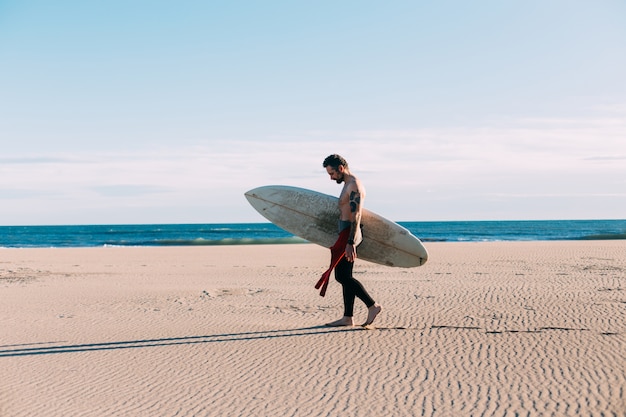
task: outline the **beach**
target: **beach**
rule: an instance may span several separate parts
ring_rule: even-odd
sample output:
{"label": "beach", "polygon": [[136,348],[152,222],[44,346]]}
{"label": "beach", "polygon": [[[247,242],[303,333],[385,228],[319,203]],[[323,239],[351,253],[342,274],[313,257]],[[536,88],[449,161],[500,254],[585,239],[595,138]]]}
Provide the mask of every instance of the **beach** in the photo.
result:
{"label": "beach", "polygon": [[[626,240],[597,240],[593,241],[428,243],[429,261],[419,268],[393,268],[357,260],[355,275],[384,309],[371,327],[330,328],[323,325],[342,316],[341,285],[332,279],[325,298],[313,287],[330,262],[329,250],[311,244],[168,247],[0,249],[0,416],[604,416],[626,416]],[[364,322],[367,309],[356,301],[355,322]]]}

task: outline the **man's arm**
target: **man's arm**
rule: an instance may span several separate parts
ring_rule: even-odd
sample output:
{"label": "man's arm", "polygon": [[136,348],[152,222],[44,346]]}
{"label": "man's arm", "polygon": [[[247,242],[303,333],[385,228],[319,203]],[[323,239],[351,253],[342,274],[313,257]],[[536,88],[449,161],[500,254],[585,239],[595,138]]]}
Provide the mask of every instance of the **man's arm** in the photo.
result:
{"label": "man's arm", "polygon": [[360,226],[362,208],[361,203],[362,198],[357,186],[355,190],[351,191],[349,198],[350,212],[351,228],[348,242],[353,244],[356,237],[357,232]]}
{"label": "man's arm", "polygon": [[350,192],[349,196],[350,220],[351,223],[350,232],[348,239],[348,244],[346,245],[345,254],[347,260],[351,262],[357,259],[357,254],[355,245],[355,241],[359,233],[364,195],[357,179],[350,187],[348,191]]}

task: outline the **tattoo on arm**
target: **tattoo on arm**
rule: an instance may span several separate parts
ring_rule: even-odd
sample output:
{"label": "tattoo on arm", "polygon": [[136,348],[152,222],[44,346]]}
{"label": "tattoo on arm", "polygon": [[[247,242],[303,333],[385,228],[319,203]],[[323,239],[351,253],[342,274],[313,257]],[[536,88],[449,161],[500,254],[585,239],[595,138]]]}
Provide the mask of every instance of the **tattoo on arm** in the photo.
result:
{"label": "tattoo on arm", "polygon": [[354,241],[359,224],[360,218],[360,209],[361,197],[359,192],[353,191],[350,195],[350,207],[351,211],[354,215],[354,220],[352,221],[350,235],[349,240]]}
{"label": "tattoo on arm", "polygon": [[357,192],[353,191],[350,195],[350,206],[352,214],[357,212],[360,205],[361,197],[360,199],[360,194]]}

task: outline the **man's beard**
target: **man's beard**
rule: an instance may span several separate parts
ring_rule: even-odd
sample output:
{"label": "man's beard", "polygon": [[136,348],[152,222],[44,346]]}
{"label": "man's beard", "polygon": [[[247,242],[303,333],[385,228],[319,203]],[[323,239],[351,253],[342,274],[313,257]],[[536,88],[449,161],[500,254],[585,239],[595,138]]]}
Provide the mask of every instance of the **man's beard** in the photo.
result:
{"label": "man's beard", "polygon": [[336,183],[338,184],[342,184],[340,183],[344,182],[345,176],[343,173],[340,178],[336,179]]}

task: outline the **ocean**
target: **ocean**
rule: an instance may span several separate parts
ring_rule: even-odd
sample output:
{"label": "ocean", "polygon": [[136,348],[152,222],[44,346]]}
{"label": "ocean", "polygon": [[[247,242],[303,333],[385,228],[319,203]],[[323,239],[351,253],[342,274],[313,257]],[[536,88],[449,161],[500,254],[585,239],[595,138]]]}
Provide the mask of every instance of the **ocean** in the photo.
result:
{"label": "ocean", "polygon": [[[231,224],[168,224],[146,225],[79,225],[57,226],[0,226],[0,248],[51,248],[74,247],[139,246],[243,245],[252,244],[293,244],[307,242],[269,223],[233,223]],[[546,220],[542,221],[455,221],[433,222],[398,222],[413,234],[425,242],[463,242],[581,240],[626,239],[626,220]]]}

